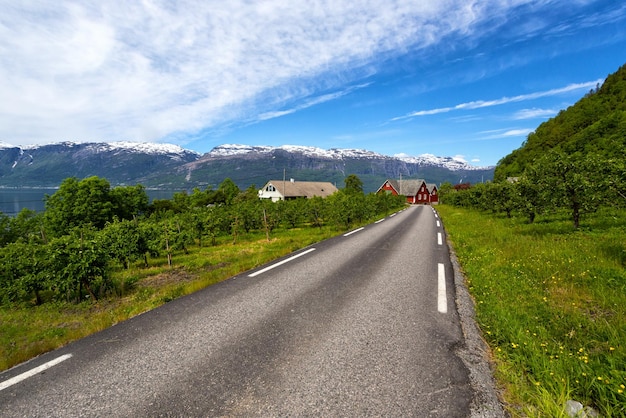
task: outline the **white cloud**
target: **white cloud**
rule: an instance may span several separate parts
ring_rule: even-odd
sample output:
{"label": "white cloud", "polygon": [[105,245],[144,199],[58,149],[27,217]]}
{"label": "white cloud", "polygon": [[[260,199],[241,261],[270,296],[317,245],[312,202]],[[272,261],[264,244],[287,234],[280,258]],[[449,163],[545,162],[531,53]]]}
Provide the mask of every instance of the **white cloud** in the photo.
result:
{"label": "white cloud", "polygon": [[266,1],[262,3],[239,0],[225,1],[179,1],[107,2],[83,0],[52,2],[35,0],[27,2],[0,2],[0,95],[0,137],[23,143],[55,139],[154,140],[182,131],[191,132],[234,120],[274,117],[299,109],[277,111],[297,99],[315,96],[320,91],[330,91],[371,74],[385,57],[433,45],[452,33],[470,35],[476,23],[500,7],[500,1],[477,2],[464,0],[407,2],[402,0],[306,1]]}
{"label": "white cloud", "polygon": [[260,121],[288,115],[315,105],[330,101],[346,95],[357,89],[367,87],[370,83],[365,83],[363,84],[349,87],[341,91],[325,94],[319,96],[306,99],[301,103],[294,107],[289,109],[266,112],[254,117],[255,121]]}
{"label": "white cloud", "polygon": [[406,115],[393,118],[393,121],[411,118],[421,116],[433,115],[458,110],[471,110],[508,104],[513,103],[533,100],[545,97],[558,95],[583,89],[587,90],[594,87],[598,84],[603,82],[603,80],[596,80],[588,82],[570,84],[564,87],[538,92],[491,100],[479,100],[461,103],[453,106],[418,111],[412,112]]}
{"label": "white cloud", "polygon": [[513,130],[508,130],[502,133],[501,136],[504,137],[509,137],[526,136],[532,132],[533,132],[533,129],[511,129]]}
{"label": "white cloud", "polygon": [[524,137],[534,131],[534,129],[524,128],[517,128],[515,129],[503,129],[491,130],[479,132],[479,134],[486,135],[481,138],[485,140],[506,138],[515,137]]}
{"label": "white cloud", "polygon": [[[451,0],[447,1],[363,0],[342,1],[308,0],[251,2],[242,0],[149,0],[138,2],[115,2],[92,0],[31,1],[23,2],[0,0],[0,139],[21,144],[59,140],[123,140],[154,141],[173,136],[182,136],[235,121],[247,123],[288,114],[351,92],[345,85],[356,85],[377,72],[387,59],[449,41],[456,34],[467,40],[483,36],[487,21],[492,28],[505,25],[507,13],[522,4],[543,5],[529,0]],[[446,108],[421,111],[423,115],[497,105],[499,101],[487,102],[478,101]],[[500,101],[525,100],[521,98],[506,98]]]}
{"label": "white cloud", "polygon": [[530,109],[523,109],[518,111],[513,114],[512,119],[517,120],[533,119],[542,118],[548,118],[554,116],[558,113],[558,110],[550,109],[545,109],[534,108]]}

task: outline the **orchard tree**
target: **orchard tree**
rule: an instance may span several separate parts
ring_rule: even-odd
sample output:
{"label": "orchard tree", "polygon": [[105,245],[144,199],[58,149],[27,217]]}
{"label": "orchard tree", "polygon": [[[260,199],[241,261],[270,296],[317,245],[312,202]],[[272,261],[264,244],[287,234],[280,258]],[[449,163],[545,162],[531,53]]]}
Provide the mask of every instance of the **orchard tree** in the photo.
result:
{"label": "orchard tree", "polygon": [[146,253],[150,251],[149,240],[144,234],[145,229],[141,227],[136,220],[117,220],[107,224],[103,230],[99,233],[101,242],[109,257],[119,261],[126,270],[130,267],[130,263],[143,257],[145,266],[147,264]]}
{"label": "orchard tree", "polygon": [[72,177],[64,180],[55,194],[45,196],[45,221],[49,229],[56,237],[68,233],[72,228],[85,225],[92,225],[99,229],[114,218],[114,205],[112,201],[110,185],[107,180],[94,176],[82,180]]}
{"label": "orchard tree", "polygon": [[19,301],[31,296],[35,296],[35,302],[38,306],[42,303],[41,292],[46,289],[49,283],[48,278],[50,277],[48,265],[47,249],[44,245],[29,244],[18,242],[7,244],[0,254],[0,301],[5,303]]}
{"label": "orchard tree", "polygon": [[93,301],[97,301],[99,297],[111,288],[111,282],[108,273],[108,264],[110,260],[105,247],[94,230],[89,228],[75,228],[71,233],[52,240],[49,245],[48,255],[52,277],[52,284],[60,295],[64,295],[68,300],[81,301],[84,289]]}
{"label": "orchard tree", "polygon": [[550,195],[544,190],[540,180],[540,173],[535,165],[528,165],[523,175],[519,177],[515,185],[518,195],[517,209],[528,218],[529,223],[533,223],[537,215],[543,213],[549,205],[548,199]]}
{"label": "orchard tree", "polygon": [[274,204],[280,205],[283,209],[283,218],[290,228],[296,228],[303,220],[305,218],[306,212],[307,199],[301,198],[277,202]]}
{"label": "orchard tree", "polygon": [[517,191],[513,183],[506,181],[493,183],[488,184],[487,194],[486,194],[494,212],[502,212],[506,213],[507,217],[511,219],[512,211],[518,206]]}
{"label": "orchard tree", "polygon": [[579,153],[568,154],[552,149],[536,162],[533,167],[531,180],[535,181],[545,201],[549,202],[551,206],[558,208],[569,208],[574,228],[579,228],[581,213],[596,211],[602,200],[604,191],[601,185],[603,180],[598,176],[602,166],[601,160],[592,155],[583,155]]}
{"label": "orchard tree", "polygon": [[445,183],[441,184],[438,190],[438,196],[441,203],[449,203],[448,198],[449,195],[454,194],[455,190],[453,186],[450,182],[443,182]]}
{"label": "orchard tree", "polygon": [[1,212],[0,213],[0,247],[3,247],[8,244],[14,241],[14,235],[11,226],[11,218],[7,215]]}
{"label": "orchard tree", "polygon": [[36,212],[27,208],[23,208],[11,222],[11,229],[15,240],[19,240],[23,242],[45,242],[46,238],[43,229],[43,214],[39,214]]}
{"label": "orchard tree", "polygon": [[132,219],[135,217],[146,213],[149,206],[149,198],[144,186],[140,185],[136,185],[134,186],[130,186],[116,187],[111,190],[111,199],[114,206],[114,214],[120,219]]}
{"label": "orchard tree", "polygon": [[311,225],[321,228],[324,225],[328,210],[326,200],[319,196],[315,196],[307,200],[306,211],[306,215]]}
{"label": "orchard tree", "polygon": [[606,191],[606,200],[612,205],[622,207],[626,207],[626,157],[619,157],[617,158],[607,158],[602,161],[601,168],[601,177],[602,181],[601,185]]}
{"label": "orchard tree", "polygon": [[359,177],[353,174],[349,174],[344,180],[345,184],[345,188],[344,190],[348,193],[363,194],[363,183]]}
{"label": "orchard tree", "polygon": [[219,186],[217,191],[220,192],[223,197],[223,203],[230,205],[234,202],[235,198],[239,195],[240,191],[238,187],[230,178],[226,178]]}

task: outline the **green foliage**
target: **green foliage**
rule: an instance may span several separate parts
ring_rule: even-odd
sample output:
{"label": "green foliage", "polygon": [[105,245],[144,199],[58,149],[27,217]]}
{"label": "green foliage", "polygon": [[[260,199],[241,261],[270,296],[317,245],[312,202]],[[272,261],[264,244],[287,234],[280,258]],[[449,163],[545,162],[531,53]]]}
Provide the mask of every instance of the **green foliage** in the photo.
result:
{"label": "green foliage", "polygon": [[41,291],[45,290],[50,284],[51,275],[48,268],[48,259],[45,249],[40,245],[31,245],[23,243],[11,243],[2,249],[0,253],[0,300],[4,303],[8,303],[22,300],[34,296],[36,305],[41,304]]}
{"label": "green foliage", "polygon": [[574,228],[579,228],[582,216],[596,211],[603,206],[626,207],[626,158],[612,157],[597,152],[584,154],[580,152],[568,153],[553,149],[546,153],[534,163],[527,166],[523,174],[514,180],[474,185],[468,188],[445,192],[442,202],[457,206],[477,208],[496,212],[505,212],[509,218],[515,213],[523,214],[532,223],[538,214],[568,209]]}
{"label": "green foliage", "polygon": [[[58,296],[65,296],[66,300],[81,301],[84,295],[94,300],[105,295],[110,288],[111,283],[108,273],[108,263],[109,259],[101,240],[94,230],[88,229],[75,229],[70,234],[52,240],[48,246],[48,256],[50,260],[50,272],[54,278],[52,285]],[[86,290],[86,295],[82,292]]]}
{"label": "green foliage", "polygon": [[116,220],[106,225],[100,233],[100,239],[108,257],[113,260],[118,260],[121,265],[127,270],[133,261],[140,259],[144,259],[144,265],[148,265],[147,258],[147,254],[158,254],[159,249],[155,244],[155,232],[153,228],[149,228],[145,223],[140,224],[137,220],[121,220]]}
{"label": "green foliage", "polygon": [[[110,205],[106,205],[106,183],[95,179],[85,182],[70,178],[59,191],[49,198],[50,209],[41,216],[26,212],[13,219],[0,216],[0,236],[4,240],[0,249],[0,368],[5,368],[74,339],[198,289],[320,240],[404,206],[404,198],[396,196],[341,192],[330,198],[300,199],[276,202],[260,200],[254,186],[236,194],[232,182],[226,181],[220,190],[195,190],[190,194],[182,193],[170,200],[156,201],[145,210],[141,187],[125,188],[118,194],[109,189]],[[80,223],[69,202],[77,202],[77,195],[92,199],[96,207],[111,208],[110,218],[100,226],[93,219]],[[186,281],[199,270],[204,272],[200,280]],[[124,207],[119,204],[119,196],[125,196],[129,204]],[[76,312],[85,312],[75,324],[71,322]],[[68,216],[60,212],[65,209],[72,211]],[[86,212],[84,207],[76,210]]]}
{"label": "green foliage", "polygon": [[583,157],[595,153],[605,160],[613,158],[624,160],[626,147],[626,64],[613,74],[609,75],[602,86],[592,91],[566,110],[562,111],[555,117],[541,124],[534,132],[530,134],[522,147],[503,158],[495,169],[494,178],[496,182],[504,181],[508,177],[520,177],[528,167],[534,164],[551,150],[566,154],[580,153]]}
{"label": "green foliage", "polygon": [[81,180],[71,178],[66,180],[55,194],[47,197],[47,208],[42,216],[26,210],[14,218],[0,216],[0,242],[4,248],[0,253],[0,304],[31,303],[38,304],[55,300],[81,302],[88,298],[94,301],[111,294],[124,294],[125,290],[116,288],[134,284],[134,280],[111,281],[111,271],[129,271],[150,266],[149,259],[166,255],[168,266],[173,268],[179,259],[207,241],[214,247],[221,237],[231,236],[235,244],[242,235],[264,232],[267,241],[277,228],[295,229],[309,226],[320,229],[327,224],[344,230],[381,214],[386,214],[404,204],[401,198],[385,195],[364,194],[358,191],[358,178],[353,176],[351,182],[355,185],[328,198],[300,199],[276,202],[260,200],[254,185],[241,192],[230,179],[224,180],[217,190],[193,190],[191,194],[184,192],[174,194],[171,200],[159,200],[148,206],[145,190],[142,186],[125,187],[110,189],[108,181],[94,177]]}
{"label": "green foliage", "polygon": [[363,194],[363,183],[359,177],[353,174],[351,174],[345,178],[345,192],[352,194]]}
{"label": "green foliage", "polygon": [[594,212],[601,204],[606,193],[606,189],[602,187],[602,179],[598,176],[602,161],[593,154],[583,155],[579,153],[568,154],[552,150],[544,155],[533,167],[534,169],[527,174],[528,181],[535,183],[542,194],[541,198],[552,206],[558,208],[562,207],[570,209],[574,227],[578,229],[581,214],[587,212]]}
{"label": "green foliage", "polygon": [[236,184],[229,178],[227,178],[219,185],[218,190],[223,196],[223,202],[219,202],[228,205],[232,204],[235,199],[239,194],[240,190]]}
{"label": "green foliage", "polygon": [[121,219],[130,219],[146,211],[148,207],[148,198],[143,186],[123,187],[111,189],[107,180],[93,176],[82,180],[75,178],[69,178],[63,181],[58,191],[45,199],[46,207],[44,218],[47,229],[53,236],[62,236],[75,227],[90,226],[100,229],[117,217]]}
{"label": "green foliage", "polygon": [[149,198],[144,186],[140,185],[133,186],[117,187],[110,190],[110,196],[114,209],[114,215],[121,219],[132,219],[143,214],[148,210],[149,204]]}

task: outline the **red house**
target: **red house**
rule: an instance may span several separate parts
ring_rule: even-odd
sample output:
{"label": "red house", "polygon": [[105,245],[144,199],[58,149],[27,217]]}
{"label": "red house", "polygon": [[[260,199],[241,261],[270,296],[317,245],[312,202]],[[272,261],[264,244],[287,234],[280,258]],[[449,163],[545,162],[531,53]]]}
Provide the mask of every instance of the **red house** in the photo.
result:
{"label": "red house", "polygon": [[396,180],[387,179],[383,185],[377,190],[377,193],[390,193],[394,195],[404,195],[407,199],[407,203],[414,204],[438,204],[438,199],[437,186],[434,184],[427,184],[423,179]]}

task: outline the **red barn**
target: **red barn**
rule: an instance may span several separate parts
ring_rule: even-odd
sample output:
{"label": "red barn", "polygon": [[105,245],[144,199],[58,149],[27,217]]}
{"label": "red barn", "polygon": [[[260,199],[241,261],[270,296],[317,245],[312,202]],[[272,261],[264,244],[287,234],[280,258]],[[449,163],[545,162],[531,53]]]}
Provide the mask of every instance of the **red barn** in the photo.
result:
{"label": "red barn", "polygon": [[377,193],[390,193],[394,195],[404,195],[407,199],[407,203],[414,204],[438,204],[438,196],[436,184],[428,184],[422,179],[397,180],[387,179],[383,185],[377,190]]}

